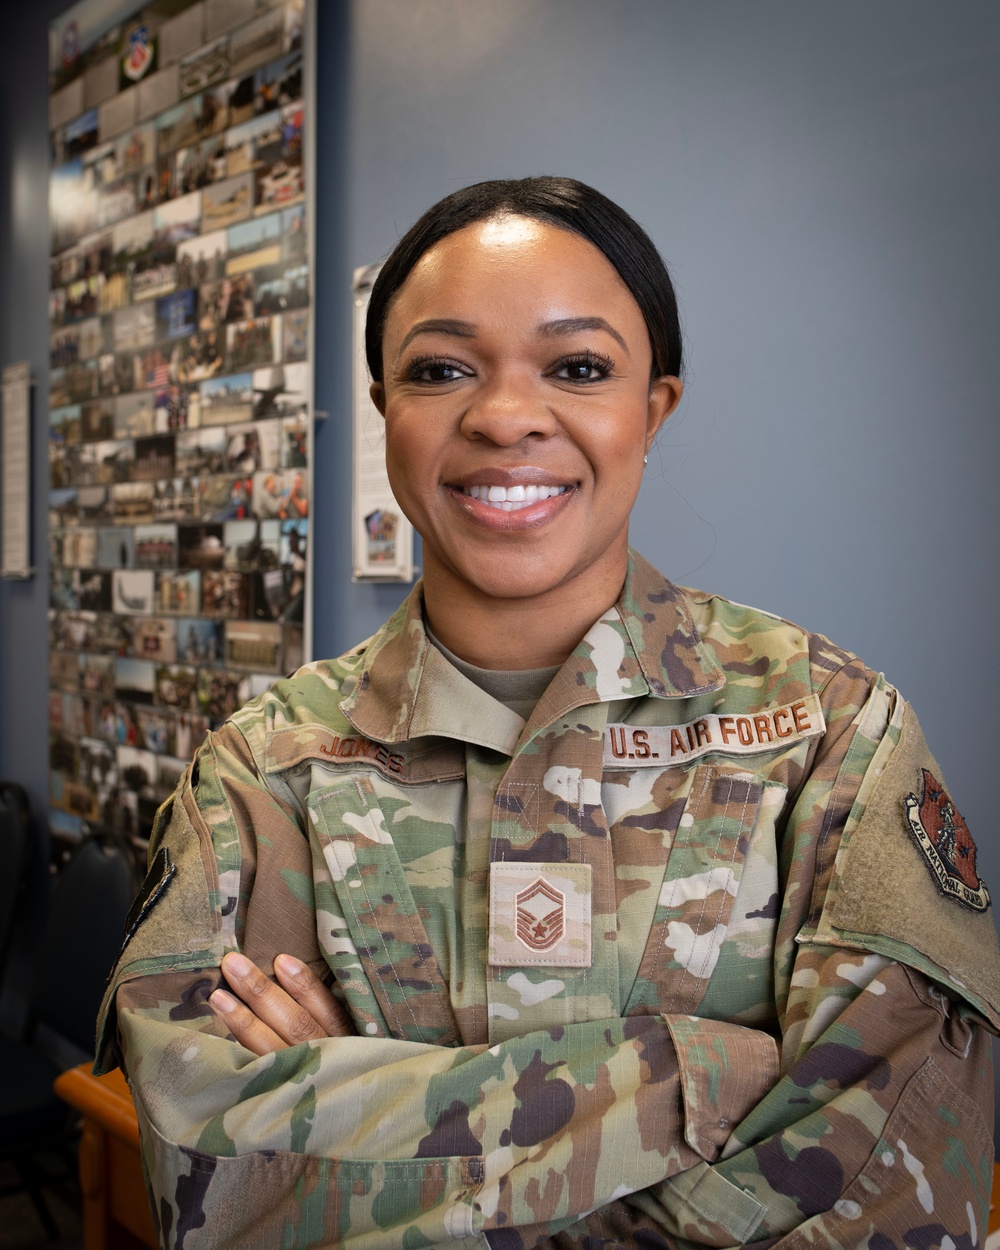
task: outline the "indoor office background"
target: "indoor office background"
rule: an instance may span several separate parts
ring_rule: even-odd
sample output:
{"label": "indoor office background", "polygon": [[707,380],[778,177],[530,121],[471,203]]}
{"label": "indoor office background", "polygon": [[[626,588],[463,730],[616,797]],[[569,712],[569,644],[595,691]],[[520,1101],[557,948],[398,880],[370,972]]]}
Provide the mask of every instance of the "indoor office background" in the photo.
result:
{"label": "indoor office background", "polygon": [[[551,172],[582,177],[616,199],[648,228],[675,273],[687,337],[689,390],[652,455],[632,531],[635,544],[672,578],[766,608],[827,634],[885,673],[910,698],[979,846],[979,873],[1000,892],[1000,839],[995,822],[997,670],[992,654],[998,617],[997,367],[1000,193],[1000,8],[983,0],[947,5],[938,0],[842,0],[837,5],[781,0],[318,0],[316,408],[329,414],[315,434],[315,654],[336,654],[377,628],[403,595],[403,587],[351,584],[350,284],[352,267],[380,259],[423,208],[452,189],[483,178]],[[66,7],[62,0],[5,6],[0,65],[0,364],[28,358],[38,382],[34,419],[34,580],[0,583],[0,777],[20,780],[43,818],[47,791],[46,517],[47,229],[47,22]]]}

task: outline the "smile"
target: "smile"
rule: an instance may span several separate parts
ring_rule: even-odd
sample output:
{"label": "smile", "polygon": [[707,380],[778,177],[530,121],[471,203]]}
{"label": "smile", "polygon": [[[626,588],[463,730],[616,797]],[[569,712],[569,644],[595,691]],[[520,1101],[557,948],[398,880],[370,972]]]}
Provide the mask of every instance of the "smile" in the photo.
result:
{"label": "smile", "polygon": [[518,484],[510,487],[491,485],[476,485],[462,488],[462,493],[495,509],[507,512],[516,511],[542,501],[565,493],[569,488],[564,485],[555,486]]}

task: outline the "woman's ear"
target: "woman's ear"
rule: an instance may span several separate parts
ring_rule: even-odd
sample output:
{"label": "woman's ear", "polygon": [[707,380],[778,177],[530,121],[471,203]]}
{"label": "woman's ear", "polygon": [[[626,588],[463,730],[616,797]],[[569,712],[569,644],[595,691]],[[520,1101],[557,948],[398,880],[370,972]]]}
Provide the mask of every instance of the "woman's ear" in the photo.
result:
{"label": "woman's ear", "polygon": [[385,389],[383,384],[379,382],[372,382],[369,392],[372,402],[383,417],[385,416]]}
{"label": "woman's ear", "polygon": [[647,414],[645,449],[648,450],[659,430],[678,405],[683,393],[683,384],[678,377],[671,375],[664,375],[653,380],[650,389]]}

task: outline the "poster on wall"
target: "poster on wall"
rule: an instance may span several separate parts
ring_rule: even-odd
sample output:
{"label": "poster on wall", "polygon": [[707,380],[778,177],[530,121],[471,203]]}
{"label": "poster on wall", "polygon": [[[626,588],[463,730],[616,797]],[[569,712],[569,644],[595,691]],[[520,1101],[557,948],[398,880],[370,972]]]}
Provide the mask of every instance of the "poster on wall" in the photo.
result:
{"label": "poster on wall", "polygon": [[50,26],[50,373],[48,407],[50,594],[50,824],[64,838],[105,827],[140,841],[148,837],[154,812],[171,791],[208,730],[310,656],[313,357],[313,0],[82,0]]}

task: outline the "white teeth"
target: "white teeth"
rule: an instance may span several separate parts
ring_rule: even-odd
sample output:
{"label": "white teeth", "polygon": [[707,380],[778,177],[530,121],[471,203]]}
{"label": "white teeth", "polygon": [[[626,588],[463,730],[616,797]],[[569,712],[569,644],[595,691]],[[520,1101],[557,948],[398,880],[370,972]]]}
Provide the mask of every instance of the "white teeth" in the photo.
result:
{"label": "white teeth", "polygon": [[464,488],[463,493],[503,511],[514,511],[539,501],[562,494],[569,490],[567,486],[542,486],[518,484],[510,487],[478,485]]}

